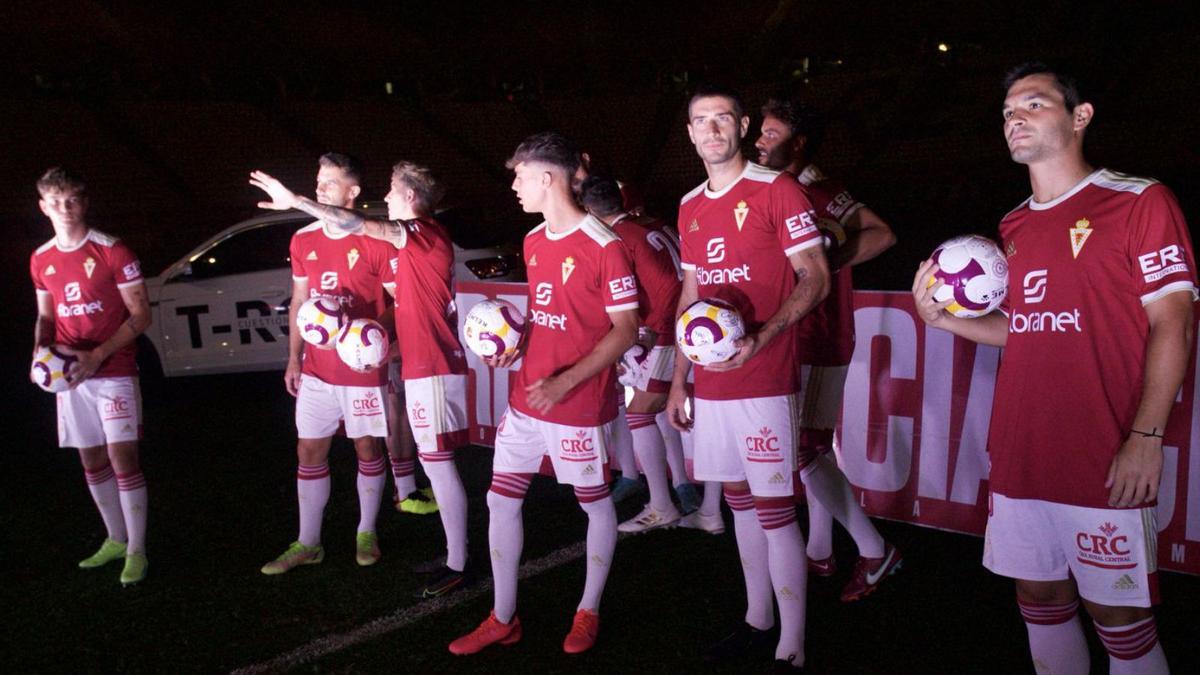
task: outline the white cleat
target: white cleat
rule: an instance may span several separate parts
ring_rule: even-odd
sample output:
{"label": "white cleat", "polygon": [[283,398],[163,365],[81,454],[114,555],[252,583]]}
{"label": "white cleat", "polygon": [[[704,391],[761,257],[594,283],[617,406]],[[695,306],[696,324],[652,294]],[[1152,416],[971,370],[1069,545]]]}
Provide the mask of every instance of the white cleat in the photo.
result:
{"label": "white cleat", "polygon": [[626,533],[640,533],[666,527],[673,527],[680,521],[681,515],[673,503],[668,509],[661,511],[655,509],[648,505],[635,517],[618,525],[618,531]]}
{"label": "white cleat", "polygon": [[725,524],[720,512],[710,515],[704,514],[698,510],[681,518],[678,522],[678,526],[684,528],[700,530],[707,532],[713,535],[721,535],[725,530]]}

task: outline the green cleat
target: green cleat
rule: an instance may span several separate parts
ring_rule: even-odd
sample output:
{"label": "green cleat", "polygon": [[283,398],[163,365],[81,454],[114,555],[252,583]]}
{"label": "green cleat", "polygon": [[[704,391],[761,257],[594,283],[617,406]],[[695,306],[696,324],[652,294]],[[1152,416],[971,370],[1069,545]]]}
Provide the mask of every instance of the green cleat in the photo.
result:
{"label": "green cleat", "polygon": [[292,543],[284,553],[274,560],[261,567],[261,573],[268,575],[275,575],[285,573],[298,566],[322,563],[324,556],[324,551],[320,545],[312,546],[307,546],[298,541]]}
{"label": "green cleat", "polygon": [[124,557],[126,552],[126,545],[125,543],[106,538],[97,552],[80,562],[78,566],[83,569],[88,569],[97,568]]}
{"label": "green cleat", "polygon": [[418,515],[428,515],[438,512],[439,508],[433,493],[432,488],[422,488],[412,493],[403,500],[398,503],[397,509],[403,512]]}
{"label": "green cleat", "polygon": [[125,587],[136,584],[144,580],[148,565],[148,561],[145,553],[128,553],[125,557],[125,562],[123,570],[120,576],[120,583]]}
{"label": "green cleat", "polygon": [[358,532],[356,542],[356,561],[359,566],[369,566],[378,562],[381,557],[381,553],[377,540],[377,536],[375,532]]}

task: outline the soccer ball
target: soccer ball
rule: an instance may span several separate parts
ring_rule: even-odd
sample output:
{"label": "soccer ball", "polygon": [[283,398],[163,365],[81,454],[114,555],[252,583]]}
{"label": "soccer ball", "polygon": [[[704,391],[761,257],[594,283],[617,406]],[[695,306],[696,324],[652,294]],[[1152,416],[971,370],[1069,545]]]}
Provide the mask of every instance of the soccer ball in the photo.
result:
{"label": "soccer ball", "polygon": [[[847,242],[847,235],[845,229],[837,222],[833,220],[825,218],[818,218],[818,231],[822,237],[823,243],[827,258],[832,259],[840,248]],[[831,264],[831,271],[837,271],[832,266]]]}
{"label": "soccer ball", "polygon": [[744,323],[738,311],[732,306],[720,300],[709,298],[696,301],[685,310],[678,319],[676,325],[677,344],[682,353],[691,361],[700,365],[708,365],[728,360],[738,351],[734,343],[745,335]]}
{"label": "soccer ball", "polygon": [[73,351],[61,345],[39,346],[35,353],[31,368],[30,376],[32,381],[45,391],[55,393],[68,390],[69,386],[67,375],[77,359]]}
{"label": "soccer ball", "polygon": [[365,373],[380,367],[386,362],[389,352],[389,341],[387,332],[381,324],[371,319],[361,318],[352,320],[341,331],[336,341],[336,349],[339,356],[346,365],[356,372]]}
{"label": "soccer ball", "polygon": [[344,310],[336,299],[326,296],[315,296],[303,303],[297,313],[296,326],[304,341],[320,349],[333,349],[341,329],[345,327],[347,320]]}
{"label": "soccer ball", "polygon": [[939,246],[930,257],[940,268],[930,279],[929,286],[933,285],[936,279],[944,284],[934,293],[934,299],[939,302],[950,300],[954,301],[945,309],[957,317],[972,318],[985,315],[1000,305],[1006,295],[1008,282],[1008,266],[1005,256],[997,244],[990,239],[977,235],[965,235],[950,239]]}
{"label": "soccer ball", "polygon": [[512,303],[502,300],[489,300],[478,302],[470,309],[465,318],[463,332],[466,346],[475,354],[484,358],[509,354],[516,349],[525,330],[525,321],[523,315]]}

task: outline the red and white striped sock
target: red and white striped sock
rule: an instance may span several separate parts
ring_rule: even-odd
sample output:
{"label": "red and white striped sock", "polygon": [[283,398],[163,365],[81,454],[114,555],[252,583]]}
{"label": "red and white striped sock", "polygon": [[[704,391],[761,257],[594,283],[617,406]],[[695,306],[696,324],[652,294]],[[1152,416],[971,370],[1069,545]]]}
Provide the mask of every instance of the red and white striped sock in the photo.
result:
{"label": "red and white striped sock", "polygon": [[580,506],[588,516],[588,525],[586,539],[586,571],[584,592],[577,609],[585,609],[598,613],[600,602],[612,562],[618,533],[615,507],[606,484],[593,487],[575,487],[574,491]]}
{"label": "red and white striped sock", "polygon": [[803,535],[797,523],[794,500],[789,497],[776,498],[754,498],[758,518],[766,537],[770,579],[780,614],[780,638],[775,655],[776,659],[790,660],[796,667],[804,664],[804,635],[806,616],[806,596],[807,568]]}
{"label": "red and white striped sock", "polygon": [[94,471],[85,471],[85,479],[91,494],[104,523],[108,539],[124,543],[127,539],[127,532],[118,491],[116,476],[110,463],[101,469]]}
{"label": "red and white striped sock", "polygon": [[300,526],[299,541],[306,546],[316,546],[320,544],[323,513],[329,498],[331,483],[328,462],[317,465],[299,465],[297,472],[297,490]]}
{"label": "red and white striped sock", "polygon": [[392,458],[392,471],[397,498],[397,501],[401,501],[417,490],[415,479],[415,471],[416,459],[402,460]]}
{"label": "red and white striped sock", "polygon": [[360,521],[357,528],[357,532],[374,532],[376,528],[376,522],[386,479],[386,463],[384,458],[381,454],[378,458],[368,461],[358,460],[358,470],[356,482],[360,505]]}
{"label": "red and white striped sock", "polygon": [[767,539],[755,511],[753,498],[749,490],[737,490],[726,487],[723,493],[733,515],[735,536],[743,571],[747,597],[746,623],[759,630],[768,630],[774,626],[773,594],[771,583]]}
{"label": "red and white striped sock", "polygon": [[646,477],[650,496],[649,505],[656,510],[663,511],[672,506],[667,474],[666,447],[661,433],[655,421],[655,413],[637,413],[627,412],[626,417],[632,437],[633,448],[642,470]]}
{"label": "red and white striped sock", "polygon": [[419,455],[422,466],[431,483],[439,509],[439,513],[447,541],[447,566],[461,573],[465,568],[467,553],[467,499],[463,485],[454,461],[454,450],[427,453],[423,452]]}
{"label": "red and white striped sock", "polygon": [[1055,675],[1087,675],[1090,668],[1090,657],[1078,612],[1079,600],[1063,604],[1048,604],[1028,602],[1018,599],[1018,606],[1026,625],[1033,664],[1037,673],[1049,673]]}
{"label": "red and white striped sock", "polygon": [[516,610],[518,572],[523,543],[522,504],[533,474],[494,473],[492,483],[486,497],[489,510],[489,546],[494,586],[494,613],[497,619],[505,624],[511,622]]}
{"label": "red and white striped sock", "polygon": [[1111,675],[1150,675],[1167,674],[1169,670],[1162,647],[1158,640],[1155,617],[1149,617],[1140,621],[1123,626],[1106,627],[1095,624],[1096,629],[1109,657]]}
{"label": "red and white striped sock", "polygon": [[128,537],[126,553],[143,553],[145,549],[145,537],[148,503],[146,483],[141,470],[125,474],[116,474],[120,502]]}

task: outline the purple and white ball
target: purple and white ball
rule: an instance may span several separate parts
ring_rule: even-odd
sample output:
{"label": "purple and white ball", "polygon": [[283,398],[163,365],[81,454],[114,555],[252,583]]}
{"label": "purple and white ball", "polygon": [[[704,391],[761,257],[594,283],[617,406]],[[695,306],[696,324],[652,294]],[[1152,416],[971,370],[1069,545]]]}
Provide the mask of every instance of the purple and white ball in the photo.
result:
{"label": "purple and white ball", "polygon": [[526,326],[524,317],[514,304],[504,300],[494,300],[488,299],[475,304],[464,317],[463,334],[465,345],[476,355],[485,358],[509,354],[517,348]]}
{"label": "purple and white ball", "polygon": [[688,359],[699,365],[709,365],[727,360],[737,352],[736,342],[745,335],[744,323],[737,309],[725,302],[714,298],[697,300],[681,314],[676,323],[677,346]]}
{"label": "purple and white ball", "polygon": [[39,346],[34,355],[30,375],[31,381],[45,391],[55,393],[66,391],[70,385],[67,375],[78,360],[73,350],[62,345]]}
{"label": "purple and white ball", "polygon": [[942,244],[932,253],[931,260],[940,267],[928,282],[931,287],[936,279],[944,284],[934,293],[934,299],[939,302],[952,300],[946,310],[957,317],[970,318],[982,316],[992,311],[1001,304],[1007,294],[1008,280],[1008,267],[1006,258],[998,245],[990,239],[977,235],[965,235],[950,239]]}
{"label": "purple and white ball", "polygon": [[339,334],[347,323],[347,318],[341,304],[334,298],[326,296],[315,296],[304,302],[297,312],[296,327],[304,341],[320,349],[333,349]]}
{"label": "purple and white ball", "polygon": [[340,333],[336,342],[337,353],[344,363],[354,371],[363,373],[372,371],[382,366],[388,360],[389,340],[387,332],[381,324],[371,319],[361,318],[352,320]]}

